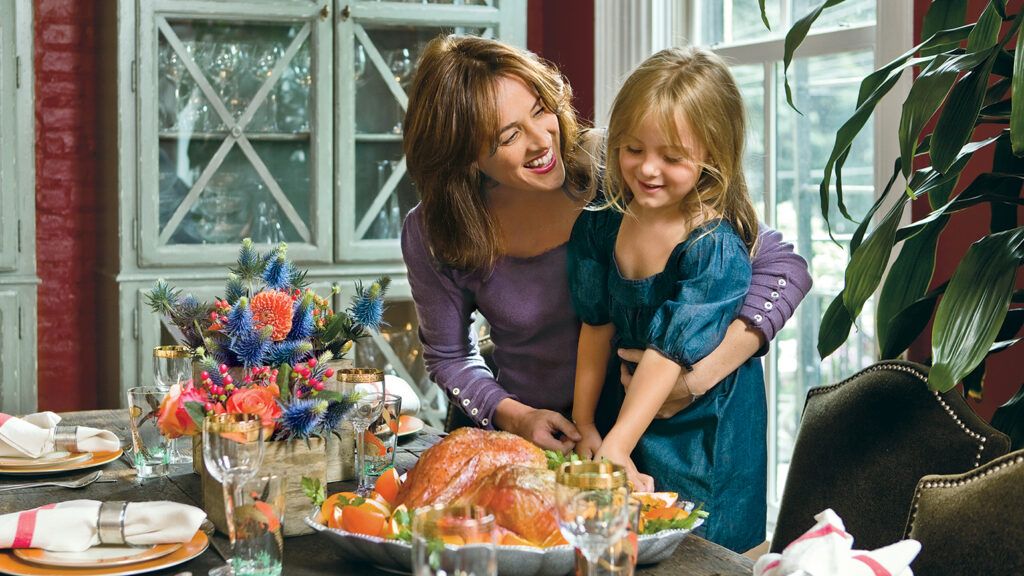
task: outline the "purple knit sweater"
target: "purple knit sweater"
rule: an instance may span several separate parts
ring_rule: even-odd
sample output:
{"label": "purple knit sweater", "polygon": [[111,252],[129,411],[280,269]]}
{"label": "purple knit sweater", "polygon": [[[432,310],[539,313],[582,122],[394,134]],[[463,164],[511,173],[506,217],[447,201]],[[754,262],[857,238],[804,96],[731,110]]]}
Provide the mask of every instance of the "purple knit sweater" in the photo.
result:
{"label": "purple knit sweater", "polygon": [[[406,218],[402,234],[402,250],[419,319],[419,330],[426,366],[432,380],[446,392],[448,399],[482,428],[493,428],[494,410],[501,400],[511,397],[531,407],[549,409],[568,415],[571,407],[580,324],[570,300],[567,267],[567,243],[530,258],[501,257],[488,277],[440,265],[430,254],[419,205]],[[762,331],[770,342],[810,289],[811,282],[806,263],[775,230],[762,229],[760,247],[753,261],[752,284],[739,316]],[[495,349],[493,359],[499,373],[493,375],[480,356],[471,326],[473,313],[478,310],[488,320]]]}

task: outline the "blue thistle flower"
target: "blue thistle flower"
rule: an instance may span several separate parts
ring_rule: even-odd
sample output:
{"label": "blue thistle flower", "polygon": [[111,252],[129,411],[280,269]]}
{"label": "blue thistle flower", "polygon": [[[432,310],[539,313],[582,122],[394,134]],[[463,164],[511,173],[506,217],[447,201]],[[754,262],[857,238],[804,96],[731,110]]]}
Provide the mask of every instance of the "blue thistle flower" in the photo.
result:
{"label": "blue thistle flower", "polygon": [[255,332],[252,309],[249,305],[248,298],[242,297],[236,303],[228,314],[227,324],[225,328],[225,332],[233,337],[253,333]]}
{"label": "blue thistle flower", "polygon": [[314,433],[321,422],[328,408],[328,402],[324,400],[308,399],[295,399],[287,405],[282,405],[282,414],[279,421],[287,437],[297,437],[307,438]]}
{"label": "blue thistle flower", "polygon": [[369,289],[364,289],[361,284],[357,285],[356,294],[353,298],[350,308],[350,313],[356,323],[361,326],[375,331],[379,329],[383,323],[384,301],[384,291],[376,281]]}
{"label": "blue thistle flower", "polygon": [[267,264],[262,277],[268,289],[287,290],[291,288],[292,265],[286,260],[287,245],[282,243],[276,251],[275,257],[272,257]]}
{"label": "blue thistle flower", "polygon": [[229,349],[237,355],[241,364],[248,368],[263,365],[263,360],[271,348],[272,342],[270,338],[273,328],[268,326],[261,331],[250,330],[237,333],[231,340]]}
{"label": "blue thistle flower", "polygon": [[344,417],[354,404],[349,397],[345,397],[342,401],[330,401],[326,411],[319,427],[322,433],[328,433],[336,429],[341,424]]}
{"label": "blue thistle flower", "polygon": [[306,341],[285,340],[280,342],[272,344],[268,353],[265,357],[266,364],[272,366],[277,366],[283,364],[293,364],[307,358],[312,350],[312,344]]}
{"label": "blue thistle flower", "polygon": [[293,317],[291,330],[287,336],[286,340],[307,340],[312,336],[314,328],[314,320],[312,312],[313,308],[313,291],[307,290],[302,299],[296,302]]}
{"label": "blue thistle flower", "polygon": [[247,295],[245,287],[241,279],[234,273],[228,275],[228,280],[225,289],[225,299],[229,304],[233,306],[243,297]]}
{"label": "blue thistle flower", "polygon": [[225,385],[223,378],[220,373],[218,364],[214,357],[209,355],[204,355],[199,361],[202,370],[208,373],[211,381],[214,385],[221,386]]}

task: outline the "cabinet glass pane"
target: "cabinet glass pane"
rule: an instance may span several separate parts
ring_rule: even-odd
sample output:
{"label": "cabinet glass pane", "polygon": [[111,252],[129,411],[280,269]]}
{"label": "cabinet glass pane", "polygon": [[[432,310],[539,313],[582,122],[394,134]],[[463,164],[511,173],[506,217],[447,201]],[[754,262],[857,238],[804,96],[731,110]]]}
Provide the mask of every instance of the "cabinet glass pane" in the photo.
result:
{"label": "cabinet glass pane", "polygon": [[173,21],[159,33],[157,98],[160,133],[159,179],[160,195],[160,244],[236,243],[249,235],[257,242],[309,242],[313,241],[311,131],[316,122],[310,96],[317,76],[310,52],[309,24],[297,23]]}
{"label": "cabinet glass pane", "polygon": [[[357,35],[353,40],[356,81],[355,125],[356,139],[356,237],[361,240],[398,239],[403,217],[418,201],[405,168],[401,142],[402,124],[405,108],[395,94],[406,94],[414,74],[419,57],[428,42],[439,35],[453,33],[490,35],[492,30],[481,28],[408,27],[373,27],[368,25],[364,29],[369,42],[364,45]],[[379,55],[383,66],[377,66],[375,55]]]}

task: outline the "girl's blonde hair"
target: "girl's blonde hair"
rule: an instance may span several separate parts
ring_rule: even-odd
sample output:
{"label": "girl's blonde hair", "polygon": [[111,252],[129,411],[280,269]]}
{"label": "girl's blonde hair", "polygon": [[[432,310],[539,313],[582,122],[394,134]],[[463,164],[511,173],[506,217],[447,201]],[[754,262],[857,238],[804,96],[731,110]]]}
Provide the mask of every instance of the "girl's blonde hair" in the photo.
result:
{"label": "girl's blonde hair", "polygon": [[430,249],[439,262],[458,269],[490,270],[502,251],[497,222],[487,210],[483,175],[475,166],[481,151],[497,145],[500,120],[496,89],[499,77],[516,77],[536,91],[546,108],[556,114],[560,131],[560,145],[569,189],[586,188],[588,181],[588,169],[580,164],[578,117],[571,106],[572,90],[557,69],[531,53],[494,40],[468,36],[451,35],[435,38],[425,47],[412,83],[404,123],[403,145],[409,173],[418,190]]}
{"label": "girl's blonde hair", "polygon": [[701,171],[694,191],[682,200],[679,208],[689,216],[697,216],[702,209],[708,209],[731,223],[750,251],[754,252],[758,236],[758,219],[747,189],[742,165],[746,125],[742,97],[726,64],[716,55],[700,48],[666,48],[646,59],[626,80],[613,103],[607,133],[603,184],[606,201],[604,206],[626,212],[632,196],[623,179],[618,159],[623,140],[646,119],[650,118],[663,128],[666,140],[682,150],[680,119],[684,120],[699,144],[706,152],[706,160],[691,158]]}

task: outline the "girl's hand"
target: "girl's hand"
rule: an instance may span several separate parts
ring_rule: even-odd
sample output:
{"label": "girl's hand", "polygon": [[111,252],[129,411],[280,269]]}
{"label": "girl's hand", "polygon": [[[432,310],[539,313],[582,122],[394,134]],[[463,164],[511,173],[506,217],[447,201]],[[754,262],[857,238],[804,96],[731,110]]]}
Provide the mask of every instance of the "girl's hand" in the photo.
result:
{"label": "girl's hand", "polygon": [[577,428],[582,438],[576,444],[575,451],[581,458],[588,459],[592,459],[602,444],[602,439],[594,424],[576,424]]}
{"label": "girl's hand", "polygon": [[654,483],[653,478],[649,475],[640,473],[635,466],[628,454],[621,453],[606,443],[604,443],[594,456],[594,460],[607,459],[613,463],[621,465],[625,467],[627,475],[627,480],[632,483],[632,491],[637,492],[654,492]]}
{"label": "girl's hand", "polygon": [[[697,380],[699,376],[697,369],[699,363],[694,366],[694,371],[680,376],[664,403],[654,417],[660,419],[666,419],[674,416],[689,406],[694,399],[683,378],[687,378],[689,385],[695,388],[702,387]],[[623,360],[635,363],[639,363],[644,350],[634,349],[618,349],[618,356]],[[620,364],[620,380],[627,391],[632,379],[632,376],[625,364]]]}

